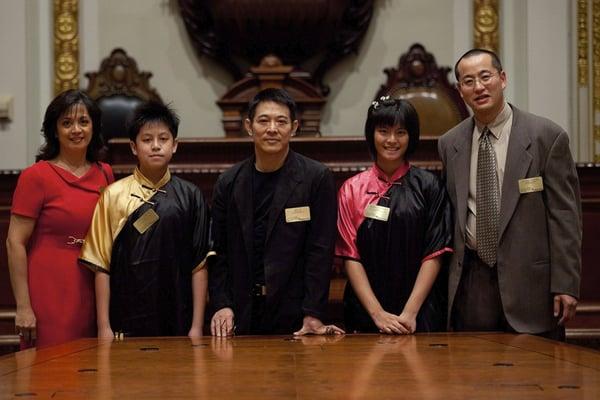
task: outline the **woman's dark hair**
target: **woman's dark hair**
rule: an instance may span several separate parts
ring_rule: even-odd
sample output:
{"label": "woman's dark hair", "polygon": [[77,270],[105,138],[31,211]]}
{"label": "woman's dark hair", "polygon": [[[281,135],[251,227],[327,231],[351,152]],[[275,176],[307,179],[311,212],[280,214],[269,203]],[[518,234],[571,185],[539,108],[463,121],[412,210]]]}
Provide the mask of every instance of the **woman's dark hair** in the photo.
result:
{"label": "woman's dark hair", "polygon": [[407,160],[415,151],[419,142],[420,131],[418,114],[412,104],[406,100],[390,98],[387,96],[374,101],[369,108],[364,132],[369,151],[375,160],[377,155],[374,142],[374,134],[376,127],[381,126],[391,127],[397,124],[408,131],[409,141],[405,156]]}
{"label": "woman's dark hair", "polygon": [[178,127],[180,120],[175,111],[170,106],[154,101],[148,101],[137,106],[128,124],[128,135],[130,140],[134,142],[142,127],[147,124],[156,123],[163,123],[168,128],[172,135],[173,139],[177,138],[178,131]]}
{"label": "woman's dark hair", "polygon": [[296,120],[296,111],[297,107],[295,102],[288,92],[283,89],[271,88],[267,88],[256,94],[249,104],[248,119],[253,120],[255,115],[256,109],[261,102],[273,102],[285,106],[289,109],[290,118],[292,122]]}
{"label": "woman's dark hair", "polygon": [[83,91],[75,89],[71,89],[61,93],[53,99],[46,109],[44,119],[42,126],[42,131],[45,142],[41,147],[36,157],[36,161],[43,160],[49,160],[57,157],[60,151],[60,147],[57,130],[57,126],[59,118],[69,111],[75,106],[79,104],[84,105],[92,121],[92,137],[86,152],[86,159],[91,162],[95,162],[102,158],[105,149],[102,134],[101,111],[94,101]]}

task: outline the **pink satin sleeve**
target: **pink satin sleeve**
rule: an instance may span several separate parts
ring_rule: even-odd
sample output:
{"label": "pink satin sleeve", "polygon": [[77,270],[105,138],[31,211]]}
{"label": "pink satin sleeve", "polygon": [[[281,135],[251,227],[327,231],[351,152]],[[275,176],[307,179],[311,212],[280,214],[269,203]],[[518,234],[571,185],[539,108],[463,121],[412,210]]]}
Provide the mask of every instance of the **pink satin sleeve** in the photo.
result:
{"label": "pink satin sleeve", "polygon": [[364,220],[364,210],[369,203],[377,201],[377,197],[369,190],[369,181],[373,178],[372,170],[368,170],[346,180],[340,189],[338,195],[338,219],[337,223],[338,233],[335,250],[335,255],[339,257],[360,260],[360,256],[356,244],[357,231]]}

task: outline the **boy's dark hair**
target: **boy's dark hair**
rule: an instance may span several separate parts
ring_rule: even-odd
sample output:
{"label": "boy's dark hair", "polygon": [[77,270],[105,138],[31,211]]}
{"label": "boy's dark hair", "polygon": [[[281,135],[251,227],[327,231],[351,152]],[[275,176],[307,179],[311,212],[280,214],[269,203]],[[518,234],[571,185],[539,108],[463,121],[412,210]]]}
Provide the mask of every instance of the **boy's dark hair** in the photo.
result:
{"label": "boy's dark hair", "polygon": [[134,142],[141,128],[148,123],[164,123],[170,131],[174,139],[177,138],[178,131],[178,127],[180,120],[177,114],[170,106],[154,101],[147,101],[136,107],[128,123],[128,128],[127,128],[129,139]]}
{"label": "boy's dark hair", "polygon": [[105,148],[101,132],[102,130],[101,111],[94,101],[84,92],[80,90],[72,89],[61,93],[54,98],[48,106],[45,113],[41,131],[46,142],[40,148],[35,161],[44,160],[49,160],[57,157],[60,151],[60,146],[58,138],[57,125],[59,118],[79,104],[84,105],[91,119],[92,125],[92,136],[86,152],[86,159],[91,162],[95,162],[102,158],[103,152]]}
{"label": "boy's dark hair", "polygon": [[408,131],[409,139],[409,143],[404,157],[408,159],[415,151],[419,142],[420,131],[418,115],[413,105],[408,101],[401,99],[394,99],[387,96],[374,101],[369,108],[366,122],[364,132],[368,148],[372,156],[376,160],[377,153],[374,142],[374,134],[376,127],[381,126],[391,127],[397,124]]}
{"label": "boy's dark hair", "polygon": [[288,92],[283,89],[271,88],[267,88],[257,93],[249,103],[248,114],[248,120],[253,121],[258,104],[264,102],[274,102],[288,107],[291,121],[296,120],[296,115],[297,107],[295,102]]}
{"label": "boy's dark hair", "polygon": [[454,71],[456,80],[459,81],[459,77],[458,66],[463,59],[468,58],[482,54],[487,54],[491,56],[492,62],[493,67],[500,73],[503,69],[501,62],[497,54],[492,51],[485,49],[478,48],[474,48],[469,50],[460,57],[456,63],[454,67]]}

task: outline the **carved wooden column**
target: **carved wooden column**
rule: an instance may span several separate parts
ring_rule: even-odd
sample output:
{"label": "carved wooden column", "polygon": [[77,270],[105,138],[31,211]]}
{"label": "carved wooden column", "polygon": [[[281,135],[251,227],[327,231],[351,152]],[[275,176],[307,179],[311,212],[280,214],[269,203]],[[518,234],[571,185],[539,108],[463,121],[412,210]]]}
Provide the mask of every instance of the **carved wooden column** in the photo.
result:
{"label": "carved wooden column", "polygon": [[499,17],[498,6],[499,0],[474,0],[474,47],[487,49],[499,54]]}
{"label": "carved wooden column", "polygon": [[589,75],[590,77],[590,36],[589,29],[590,25],[589,20],[589,0],[577,0],[576,12],[577,18],[577,86],[575,92],[575,99],[577,103],[577,117],[576,134],[578,134],[580,143],[579,148],[579,159],[590,160],[595,159],[595,146],[593,138],[590,134],[590,120],[589,116],[590,104]]}
{"label": "carved wooden column", "polygon": [[78,24],[78,0],[54,0],[54,92],[57,94],[69,89],[79,88],[79,47]]}
{"label": "carved wooden column", "polygon": [[574,62],[577,70],[575,95],[576,105],[576,132],[579,136],[580,143],[579,150],[581,159],[600,163],[600,113],[600,0],[577,0],[577,3],[573,5],[573,9],[576,13],[577,39],[577,58]]}
{"label": "carved wooden column", "polygon": [[594,162],[600,162],[600,0],[593,0],[592,7],[592,52],[593,100],[592,120],[593,122],[593,145],[594,151],[593,158]]}

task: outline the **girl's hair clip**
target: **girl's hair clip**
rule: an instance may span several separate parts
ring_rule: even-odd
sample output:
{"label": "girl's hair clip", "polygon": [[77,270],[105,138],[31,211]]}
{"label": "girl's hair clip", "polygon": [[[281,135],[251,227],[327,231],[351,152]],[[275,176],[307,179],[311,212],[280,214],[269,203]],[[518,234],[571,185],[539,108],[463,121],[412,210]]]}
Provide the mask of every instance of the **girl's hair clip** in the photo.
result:
{"label": "girl's hair clip", "polygon": [[393,101],[389,95],[385,95],[387,96],[380,96],[380,98],[379,99],[372,102],[371,104],[373,108],[373,109],[377,109],[380,105],[380,103],[386,105],[383,103],[390,102],[391,99]]}

